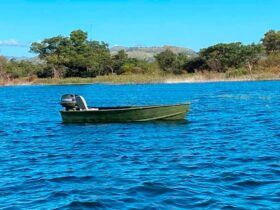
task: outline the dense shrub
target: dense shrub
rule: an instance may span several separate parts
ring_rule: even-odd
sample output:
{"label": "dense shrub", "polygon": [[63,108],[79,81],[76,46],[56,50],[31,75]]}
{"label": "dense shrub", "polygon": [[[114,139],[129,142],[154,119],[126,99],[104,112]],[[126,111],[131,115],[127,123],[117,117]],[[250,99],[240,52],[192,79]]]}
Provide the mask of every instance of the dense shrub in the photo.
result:
{"label": "dense shrub", "polygon": [[183,66],[183,68],[185,71],[189,73],[193,73],[197,71],[206,70],[204,69],[209,69],[209,68],[206,62],[203,58],[199,57],[198,57],[191,59],[186,62]]}

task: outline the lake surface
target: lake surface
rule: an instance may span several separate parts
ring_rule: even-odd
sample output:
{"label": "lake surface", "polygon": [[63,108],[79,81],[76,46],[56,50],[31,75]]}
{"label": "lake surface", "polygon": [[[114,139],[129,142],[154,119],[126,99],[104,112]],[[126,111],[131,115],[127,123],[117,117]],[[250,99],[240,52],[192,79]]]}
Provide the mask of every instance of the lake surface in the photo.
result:
{"label": "lake surface", "polygon": [[[157,209],[280,209],[280,81],[268,81],[266,82],[240,82],[189,84],[114,85],[80,85],[0,87],[0,93],[0,176],[0,209]],[[90,105],[101,106],[152,104],[168,104],[191,101],[191,109],[186,122],[158,123],[94,124],[62,124],[59,112],[61,108],[59,104],[60,96],[66,93],[75,93],[83,95]]]}

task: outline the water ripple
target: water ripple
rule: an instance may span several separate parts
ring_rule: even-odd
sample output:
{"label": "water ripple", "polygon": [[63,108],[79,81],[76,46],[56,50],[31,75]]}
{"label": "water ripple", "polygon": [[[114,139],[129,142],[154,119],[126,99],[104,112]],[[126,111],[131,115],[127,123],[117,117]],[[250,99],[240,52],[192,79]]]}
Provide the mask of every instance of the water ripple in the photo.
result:
{"label": "water ripple", "polygon": [[[87,85],[10,87],[0,88],[0,97],[5,99],[5,103],[0,103],[0,209],[280,209],[280,143],[280,113],[279,109],[280,93],[280,82],[246,82],[191,84],[121,85]],[[62,124],[59,114],[60,107],[58,103],[60,96],[65,93],[75,93],[83,95],[88,99],[88,103],[98,106],[105,106],[133,104],[169,104],[187,100],[192,102],[187,122],[160,123],[96,124]],[[18,93],[23,93],[19,99]]]}

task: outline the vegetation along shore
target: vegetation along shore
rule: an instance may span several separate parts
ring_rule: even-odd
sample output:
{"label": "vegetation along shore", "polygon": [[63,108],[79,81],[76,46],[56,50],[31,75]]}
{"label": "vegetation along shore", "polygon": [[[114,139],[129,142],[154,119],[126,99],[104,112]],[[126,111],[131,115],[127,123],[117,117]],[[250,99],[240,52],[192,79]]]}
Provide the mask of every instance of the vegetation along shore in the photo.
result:
{"label": "vegetation along shore", "polygon": [[264,34],[260,42],[246,45],[239,42],[229,43],[221,43],[202,49],[197,53],[188,49],[166,46],[162,48],[146,48],[140,47],[130,48],[120,47],[110,48],[105,42],[89,41],[87,33],[80,30],[72,31],[69,37],[58,36],[44,39],[42,42],[35,42],[31,44],[30,51],[39,56],[34,59],[17,59],[0,56],[0,85],[44,84],[64,84],[87,83],[154,83],[161,82],[165,83],[186,82],[190,82],[250,80],[280,80],[280,31],[271,30]]}

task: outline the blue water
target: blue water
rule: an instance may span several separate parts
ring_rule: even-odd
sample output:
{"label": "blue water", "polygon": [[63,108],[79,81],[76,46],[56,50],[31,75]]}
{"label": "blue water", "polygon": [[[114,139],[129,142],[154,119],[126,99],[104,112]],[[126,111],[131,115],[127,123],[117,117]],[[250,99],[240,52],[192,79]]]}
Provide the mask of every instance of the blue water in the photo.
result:
{"label": "blue water", "polygon": [[[280,209],[280,81],[272,82],[240,82],[193,84],[114,85],[80,85],[0,87],[0,209],[172,209]],[[91,106],[109,106],[135,104],[168,104],[191,101],[191,109],[186,123],[137,123],[115,124],[62,124],[59,113],[60,107],[59,102],[60,96],[65,93],[75,93],[83,95]]]}

